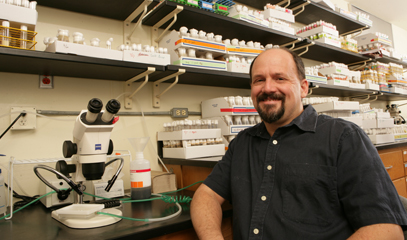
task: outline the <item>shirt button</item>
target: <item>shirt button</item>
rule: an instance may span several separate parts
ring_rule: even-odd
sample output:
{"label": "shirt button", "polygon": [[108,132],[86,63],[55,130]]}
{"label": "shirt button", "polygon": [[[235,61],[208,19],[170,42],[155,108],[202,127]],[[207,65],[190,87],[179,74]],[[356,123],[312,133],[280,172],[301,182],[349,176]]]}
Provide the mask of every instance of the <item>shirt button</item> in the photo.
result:
{"label": "shirt button", "polygon": [[275,145],[279,142],[277,140],[273,140],[273,144]]}
{"label": "shirt button", "polygon": [[267,197],[266,196],[262,196],[261,199],[262,201],[266,201]]}
{"label": "shirt button", "polygon": [[272,168],[271,164],[270,166],[269,164],[267,167],[268,170],[271,170]]}
{"label": "shirt button", "polygon": [[258,234],[259,232],[259,231],[256,227],[253,231],[254,234]]}

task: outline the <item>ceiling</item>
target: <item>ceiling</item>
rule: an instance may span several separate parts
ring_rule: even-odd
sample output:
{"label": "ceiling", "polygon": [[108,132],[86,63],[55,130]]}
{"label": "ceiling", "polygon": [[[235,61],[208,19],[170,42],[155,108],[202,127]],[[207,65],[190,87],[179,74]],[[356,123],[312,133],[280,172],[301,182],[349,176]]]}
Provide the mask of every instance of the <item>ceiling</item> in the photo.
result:
{"label": "ceiling", "polygon": [[406,12],[407,8],[407,0],[390,0],[386,1],[382,0],[345,0],[355,6],[369,13],[390,23],[406,30],[407,32],[407,16]]}

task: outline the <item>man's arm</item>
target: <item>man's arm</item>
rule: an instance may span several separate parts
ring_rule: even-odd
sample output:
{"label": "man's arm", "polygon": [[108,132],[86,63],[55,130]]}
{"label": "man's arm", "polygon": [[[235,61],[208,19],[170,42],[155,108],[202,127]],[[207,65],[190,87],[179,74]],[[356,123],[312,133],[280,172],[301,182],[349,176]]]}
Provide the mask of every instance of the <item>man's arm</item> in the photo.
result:
{"label": "man's arm", "polygon": [[377,240],[381,239],[392,240],[404,240],[404,235],[402,230],[400,226],[395,224],[373,224],[375,225],[371,225],[359,228],[348,240]]}
{"label": "man's arm", "polygon": [[209,240],[223,239],[221,230],[222,214],[221,204],[226,200],[216,193],[206,185],[202,184],[197,190],[194,195],[191,204],[191,216],[194,228],[200,240],[211,239]]}

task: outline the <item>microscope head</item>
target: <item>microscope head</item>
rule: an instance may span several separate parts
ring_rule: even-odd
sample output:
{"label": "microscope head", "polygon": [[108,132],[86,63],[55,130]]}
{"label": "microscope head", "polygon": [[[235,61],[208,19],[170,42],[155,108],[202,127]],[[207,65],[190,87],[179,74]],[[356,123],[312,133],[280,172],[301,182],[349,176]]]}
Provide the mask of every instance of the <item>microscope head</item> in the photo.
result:
{"label": "microscope head", "polygon": [[110,139],[110,135],[115,123],[118,120],[114,117],[120,108],[120,104],[117,100],[113,99],[108,102],[106,106],[106,111],[102,111],[103,104],[101,100],[94,98],[89,101],[87,110],[82,110],[76,120],[73,132],[73,141],[64,141],[63,148],[64,157],[67,158],[72,157],[72,160],[76,165],[75,181],[96,180],[101,179],[105,169],[105,163],[107,159],[107,155],[110,155],[113,151],[113,143]]}

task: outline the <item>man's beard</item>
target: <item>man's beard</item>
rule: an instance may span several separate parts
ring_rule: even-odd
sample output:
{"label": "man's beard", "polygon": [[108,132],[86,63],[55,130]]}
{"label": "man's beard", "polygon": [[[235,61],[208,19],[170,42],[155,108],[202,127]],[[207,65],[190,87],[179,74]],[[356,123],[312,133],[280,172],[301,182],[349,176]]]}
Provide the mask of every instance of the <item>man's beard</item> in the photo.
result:
{"label": "man's beard", "polygon": [[[262,120],[268,123],[273,123],[279,120],[284,115],[285,111],[284,104],[285,106],[285,96],[283,95],[272,93],[274,94],[263,94],[258,96],[257,99],[257,110]],[[281,105],[280,109],[275,110],[271,110],[274,106],[266,105],[265,104],[264,109],[260,106],[260,102],[266,99],[269,98],[277,100],[281,100]]]}

